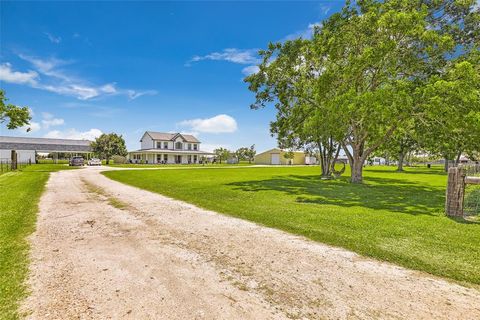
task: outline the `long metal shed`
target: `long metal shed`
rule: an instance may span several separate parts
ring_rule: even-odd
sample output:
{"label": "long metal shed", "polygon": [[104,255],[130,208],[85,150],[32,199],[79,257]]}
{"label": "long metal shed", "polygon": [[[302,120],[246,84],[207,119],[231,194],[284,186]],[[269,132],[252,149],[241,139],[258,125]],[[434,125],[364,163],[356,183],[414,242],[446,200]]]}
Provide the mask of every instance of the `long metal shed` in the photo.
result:
{"label": "long metal shed", "polygon": [[0,158],[5,159],[10,158],[12,150],[16,150],[20,161],[35,161],[35,156],[37,152],[48,153],[92,153],[91,141],[87,140],[60,139],[42,138],[21,137],[5,136],[0,136]]}

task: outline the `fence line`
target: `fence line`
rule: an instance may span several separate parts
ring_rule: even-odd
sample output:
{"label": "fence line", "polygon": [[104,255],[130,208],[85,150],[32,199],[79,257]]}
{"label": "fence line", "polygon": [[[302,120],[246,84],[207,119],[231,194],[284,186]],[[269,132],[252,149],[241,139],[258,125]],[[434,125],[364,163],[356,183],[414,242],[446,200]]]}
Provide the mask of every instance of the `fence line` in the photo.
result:
{"label": "fence line", "polygon": [[[11,168],[15,166],[10,158],[0,158],[0,174],[6,173],[14,170]],[[16,166],[17,170],[20,170],[32,164],[30,160],[28,161],[23,161],[21,162],[17,161]]]}
{"label": "fence line", "polygon": [[448,216],[464,217],[466,215],[476,216],[480,215],[480,165],[476,164],[462,166],[449,168],[448,175],[447,189],[446,194],[445,211]]}

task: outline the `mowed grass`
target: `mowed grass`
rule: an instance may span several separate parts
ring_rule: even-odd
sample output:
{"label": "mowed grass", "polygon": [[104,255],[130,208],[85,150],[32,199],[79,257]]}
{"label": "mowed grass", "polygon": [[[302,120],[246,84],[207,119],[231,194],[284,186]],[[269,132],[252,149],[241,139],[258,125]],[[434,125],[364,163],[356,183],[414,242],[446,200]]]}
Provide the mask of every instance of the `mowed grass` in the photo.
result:
{"label": "mowed grass", "polygon": [[385,167],[370,167],[365,169],[365,184],[353,185],[348,182],[348,172],[340,180],[320,180],[318,167],[265,167],[212,170],[158,170],[112,171],[103,173],[108,177],[121,182],[159,193],[225,214],[245,219],[307,237],[314,240],[355,251],[360,254],[477,286],[480,282],[480,224],[470,221],[450,219],[444,215],[446,176],[440,168],[407,168],[405,173],[394,172],[395,168]]}
{"label": "mowed grass", "polygon": [[0,319],[19,319],[18,304],[27,294],[25,283],[28,270],[28,256],[29,244],[27,238],[35,229],[36,216],[38,209],[38,202],[43,191],[50,172],[72,168],[67,166],[42,164],[29,166],[19,171],[11,172],[0,175],[0,300]]}
{"label": "mowed grass", "polygon": [[204,164],[137,164],[133,163],[117,164],[109,164],[108,166],[112,167],[133,168],[140,168],[138,169],[145,168],[216,168],[233,167],[250,166],[254,166],[254,163],[242,162],[237,164],[220,163],[212,164],[211,163],[203,165]]}

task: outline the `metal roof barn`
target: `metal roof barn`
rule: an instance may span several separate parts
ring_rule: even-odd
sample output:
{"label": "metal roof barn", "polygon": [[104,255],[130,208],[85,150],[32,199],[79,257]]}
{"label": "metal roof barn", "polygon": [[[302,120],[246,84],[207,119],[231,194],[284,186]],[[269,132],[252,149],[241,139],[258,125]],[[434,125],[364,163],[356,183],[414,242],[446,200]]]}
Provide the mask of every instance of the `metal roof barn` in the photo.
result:
{"label": "metal roof barn", "polygon": [[0,136],[0,150],[33,150],[37,152],[44,152],[87,153],[92,152],[91,145],[91,141],[87,140],[60,139],[40,138],[20,137]]}

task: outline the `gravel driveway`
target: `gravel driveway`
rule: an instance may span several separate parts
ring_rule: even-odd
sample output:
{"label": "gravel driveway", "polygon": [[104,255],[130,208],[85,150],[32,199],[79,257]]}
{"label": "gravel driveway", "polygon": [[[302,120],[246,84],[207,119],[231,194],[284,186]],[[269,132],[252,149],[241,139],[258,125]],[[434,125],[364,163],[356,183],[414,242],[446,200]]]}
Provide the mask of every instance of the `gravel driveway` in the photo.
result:
{"label": "gravel driveway", "polygon": [[112,181],[99,173],[106,168],[87,168],[52,173],[45,192],[41,199],[37,230],[31,238],[31,275],[29,281],[32,293],[21,308],[33,319],[329,319],[480,319],[480,292],[454,284],[432,276],[363,257],[348,251],[313,242],[297,236],[198,208],[192,205]]}

